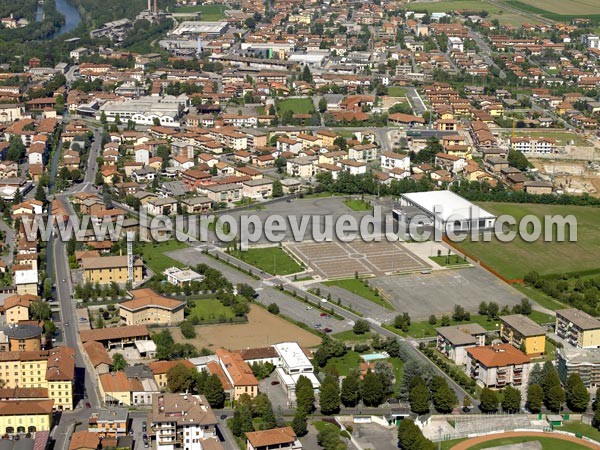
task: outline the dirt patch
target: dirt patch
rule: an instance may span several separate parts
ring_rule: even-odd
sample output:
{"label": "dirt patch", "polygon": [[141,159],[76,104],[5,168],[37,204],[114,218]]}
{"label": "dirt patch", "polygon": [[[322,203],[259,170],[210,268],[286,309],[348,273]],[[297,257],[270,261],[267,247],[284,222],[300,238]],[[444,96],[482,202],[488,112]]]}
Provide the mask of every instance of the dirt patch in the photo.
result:
{"label": "dirt patch", "polygon": [[593,444],[582,439],[567,435],[552,433],[542,433],[520,432],[507,432],[509,433],[487,435],[478,437],[464,441],[454,446],[451,450],[466,450],[478,444],[499,439],[515,438],[520,437],[541,437],[566,441],[572,442],[585,447],[596,449],[597,445]]}
{"label": "dirt patch", "polygon": [[285,320],[270,313],[259,306],[251,305],[247,323],[241,324],[230,324],[197,326],[195,339],[184,339],[179,328],[169,328],[175,342],[190,343],[199,348],[204,347],[214,349],[221,347],[232,350],[261,347],[287,341],[294,341],[305,347],[314,347],[320,344],[321,338]]}

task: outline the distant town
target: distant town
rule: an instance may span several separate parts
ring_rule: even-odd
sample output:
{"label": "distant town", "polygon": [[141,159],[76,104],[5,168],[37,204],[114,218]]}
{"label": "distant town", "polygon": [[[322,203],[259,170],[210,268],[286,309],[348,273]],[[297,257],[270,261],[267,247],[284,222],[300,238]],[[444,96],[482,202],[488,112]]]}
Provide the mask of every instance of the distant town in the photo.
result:
{"label": "distant town", "polygon": [[337,450],[600,449],[600,159],[600,9],[594,2],[523,0],[324,0],[221,0],[22,0],[0,3],[0,400],[0,441],[6,450]]}

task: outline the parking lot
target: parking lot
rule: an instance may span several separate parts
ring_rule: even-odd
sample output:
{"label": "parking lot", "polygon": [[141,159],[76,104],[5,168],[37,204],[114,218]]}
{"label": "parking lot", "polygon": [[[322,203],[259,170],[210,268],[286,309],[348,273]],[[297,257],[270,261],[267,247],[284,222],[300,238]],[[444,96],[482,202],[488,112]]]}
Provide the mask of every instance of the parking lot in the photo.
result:
{"label": "parking lot", "polygon": [[403,244],[399,242],[390,242],[383,240],[379,242],[357,241],[345,243],[339,242],[325,242],[321,243],[309,242],[294,244],[288,244],[287,248],[324,279],[352,278],[357,272],[360,276],[382,276],[386,274],[416,272],[429,268],[430,266],[413,253]]}
{"label": "parking lot", "polygon": [[440,315],[452,312],[454,305],[461,305],[469,312],[477,312],[480,302],[495,302],[501,307],[506,305],[510,307],[519,303],[523,295],[504,283],[482,268],[473,267],[457,270],[435,271],[429,274],[410,274],[377,278],[370,281],[371,285],[380,288],[385,292],[397,311],[409,313],[413,319],[426,319],[432,314]]}

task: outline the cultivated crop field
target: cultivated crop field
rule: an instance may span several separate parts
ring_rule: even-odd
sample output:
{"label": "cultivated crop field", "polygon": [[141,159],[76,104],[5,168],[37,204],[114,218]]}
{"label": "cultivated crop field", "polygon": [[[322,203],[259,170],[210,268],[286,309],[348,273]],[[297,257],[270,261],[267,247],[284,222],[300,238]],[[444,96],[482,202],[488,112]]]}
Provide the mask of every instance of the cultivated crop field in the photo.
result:
{"label": "cultivated crop field", "polygon": [[488,242],[470,242],[466,240],[457,246],[474,256],[507,278],[512,279],[521,279],[528,271],[536,271],[542,274],[555,274],[594,270],[600,270],[600,261],[597,257],[600,253],[600,209],[592,207],[553,205],[492,203],[480,203],[481,207],[497,215],[508,214],[516,218],[517,222],[525,215],[532,214],[542,219],[546,215],[574,215],[577,220],[577,242],[544,242],[543,239],[530,243],[517,237],[514,241],[506,243],[495,240]]}
{"label": "cultivated crop field", "polygon": [[519,0],[519,2],[528,5],[557,14],[571,15],[576,14],[580,16],[584,16],[588,14],[599,14],[600,10],[600,6],[596,0]]}
{"label": "cultivated crop field", "polygon": [[443,0],[434,2],[420,2],[410,3],[411,10],[425,10],[431,13],[436,12],[467,11],[474,13],[484,11],[488,12],[487,20],[498,19],[501,24],[519,26],[525,23],[536,23],[540,22],[533,17],[522,14],[515,13],[505,10],[501,7],[490,3],[484,0]]}

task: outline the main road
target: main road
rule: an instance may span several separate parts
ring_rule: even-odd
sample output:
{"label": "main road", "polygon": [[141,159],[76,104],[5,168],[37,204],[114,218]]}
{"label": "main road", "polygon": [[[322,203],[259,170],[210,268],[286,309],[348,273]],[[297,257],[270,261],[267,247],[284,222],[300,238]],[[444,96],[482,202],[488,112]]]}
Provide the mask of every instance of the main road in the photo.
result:
{"label": "main road", "polygon": [[[92,413],[97,412],[102,405],[93,369],[84,355],[82,346],[79,340],[78,322],[72,297],[73,287],[71,282],[69,262],[67,252],[67,243],[61,240],[59,233],[53,232],[47,244],[47,269],[49,276],[55,281],[55,299],[59,304],[61,323],[60,329],[62,333],[64,345],[75,349],[74,407],[73,411],[63,412],[57,426],[52,431],[52,435],[56,442],[54,448],[58,450],[66,450],[76,423],[86,423]],[[88,158],[88,169],[85,180],[94,179],[97,168],[96,159],[99,153],[101,141],[99,130],[94,130],[94,138]],[[70,214],[74,214],[68,198],[71,193],[76,192],[78,188],[72,188],[62,193],[54,194],[54,199],[62,201],[68,209]],[[50,172],[52,176],[50,190],[54,189],[53,181],[56,175],[58,163],[60,159],[60,150],[56,150]],[[50,211],[48,223],[53,223],[54,219]]]}

